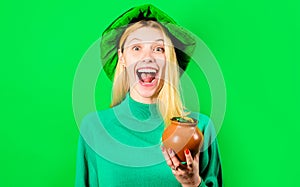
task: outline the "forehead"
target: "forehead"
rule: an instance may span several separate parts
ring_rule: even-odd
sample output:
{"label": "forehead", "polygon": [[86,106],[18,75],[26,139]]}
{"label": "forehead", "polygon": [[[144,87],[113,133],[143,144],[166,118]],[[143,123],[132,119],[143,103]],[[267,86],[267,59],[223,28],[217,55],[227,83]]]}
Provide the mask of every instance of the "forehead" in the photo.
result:
{"label": "forehead", "polygon": [[152,41],[163,40],[163,35],[162,31],[157,28],[147,27],[144,27],[137,29],[129,34],[125,42],[125,43],[138,42],[139,40],[142,41]]}

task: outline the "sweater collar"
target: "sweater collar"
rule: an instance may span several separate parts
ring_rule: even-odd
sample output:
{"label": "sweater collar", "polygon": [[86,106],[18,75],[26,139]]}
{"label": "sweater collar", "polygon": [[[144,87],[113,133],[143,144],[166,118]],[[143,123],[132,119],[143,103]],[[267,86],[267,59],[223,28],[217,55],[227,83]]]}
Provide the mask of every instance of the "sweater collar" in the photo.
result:
{"label": "sweater collar", "polygon": [[146,104],[138,102],[131,98],[129,94],[127,94],[125,98],[121,103],[121,104],[114,108],[115,115],[117,115],[117,118],[120,123],[121,124],[128,129],[129,129],[136,132],[149,132],[154,130],[158,128],[164,128],[164,122],[158,109],[157,108],[157,104]]}
{"label": "sweater collar", "polygon": [[160,118],[161,116],[156,104],[147,104],[139,102],[135,100],[131,97],[129,93],[126,95],[125,102],[129,107],[130,110],[133,116],[140,120],[147,120],[153,118]]}

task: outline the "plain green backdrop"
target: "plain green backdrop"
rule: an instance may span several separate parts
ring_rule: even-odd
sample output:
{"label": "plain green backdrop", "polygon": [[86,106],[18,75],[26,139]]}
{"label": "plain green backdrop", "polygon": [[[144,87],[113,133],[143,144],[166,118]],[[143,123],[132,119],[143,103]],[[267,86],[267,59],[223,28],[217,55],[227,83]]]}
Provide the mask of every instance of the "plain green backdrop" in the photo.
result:
{"label": "plain green backdrop", "polygon": [[[222,159],[224,187],[234,187],[299,186],[298,177],[300,172],[299,133],[299,88],[300,60],[299,56],[300,10],[299,1],[286,0],[282,2],[258,0],[251,1],[197,0],[135,1],[131,0],[89,1],[22,1],[18,0],[11,2],[1,2],[0,10],[1,28],[1,66],[0,71],[1,85],[1,114],[0,137],[1,145],[0,186],[11,187],[28,186],[33,187],[74,186],[77,139],[79,135],[72,108],[72,85],[77,66],[88,47],[100,37],[104,29],[118,16],[131,7],[149,2],[166,12],[180,24],[195,34],[205,42],[218,60],[226,83],[227,95],[227,103],[226,114],[223,125],[218,135]],[[210,110],[210,92],[202,76],[198,81],[204,85],[200,88],[201,111],[208,114]],[[101,97],[109,97],[107,93],[101,96],[103,87],[109,88],[110,82],[98,82],[95,97],[99,108],[108,106],[100,105]]]}

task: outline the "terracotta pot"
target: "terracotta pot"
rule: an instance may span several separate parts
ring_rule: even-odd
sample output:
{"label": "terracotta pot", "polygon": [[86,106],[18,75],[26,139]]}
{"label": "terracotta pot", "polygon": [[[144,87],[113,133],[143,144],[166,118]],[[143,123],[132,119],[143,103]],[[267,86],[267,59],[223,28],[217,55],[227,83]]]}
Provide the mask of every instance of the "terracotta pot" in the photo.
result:
{"label": "terracotta pot", "polygon": [[184,152],[187,149],[189,149],[193,157],[199,152],[203,142],[203,135],[202,133],[197,126],[198,122],[196,119],[185,117],[175,117],[171,119],[171,124],[165,129],[163,133],[162,138],[163,143],[166,148],[170,148],[174,150],[178,159],[182,162],[185,162],[186,160]]}

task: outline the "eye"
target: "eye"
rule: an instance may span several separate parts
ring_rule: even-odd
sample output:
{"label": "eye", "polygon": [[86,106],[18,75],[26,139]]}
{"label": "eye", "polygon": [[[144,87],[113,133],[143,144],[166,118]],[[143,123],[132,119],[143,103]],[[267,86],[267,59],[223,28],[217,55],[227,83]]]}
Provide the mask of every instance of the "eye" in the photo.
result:
{"label": "eye", "polygon": [[154,52],[160,53],[164,53],[165,51],[164,47],[158,46],[154,48]]}
{"label": "eye", "polygon": [[138,46],[133,46],[132,49],[134,51],[139,51],[141,48]]}

